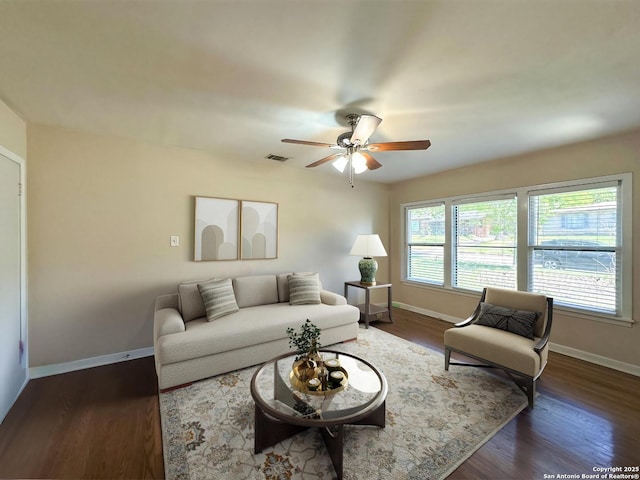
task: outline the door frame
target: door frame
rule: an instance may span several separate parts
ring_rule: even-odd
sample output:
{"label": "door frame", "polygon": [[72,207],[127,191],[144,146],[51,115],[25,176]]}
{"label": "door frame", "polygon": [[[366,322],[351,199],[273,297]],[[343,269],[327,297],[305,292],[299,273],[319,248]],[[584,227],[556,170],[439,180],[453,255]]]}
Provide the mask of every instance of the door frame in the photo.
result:
{"label": "door frame", "polygon": [[[23,348],[21,359],[21,365],[25,370],[25,380],[18,393],[14,402],[23,390],[30,379],[29,370],[28,313],[27,307],[28,303],[27,284],[27,238],[26,215],[26,162],[23,158],[1,145],[0,146],[0,154],[19,165],[21,187],[20,192],[19,204],[20,208],[20,315],[20,335]],[[0,421],[4,420],[0,417]]]}

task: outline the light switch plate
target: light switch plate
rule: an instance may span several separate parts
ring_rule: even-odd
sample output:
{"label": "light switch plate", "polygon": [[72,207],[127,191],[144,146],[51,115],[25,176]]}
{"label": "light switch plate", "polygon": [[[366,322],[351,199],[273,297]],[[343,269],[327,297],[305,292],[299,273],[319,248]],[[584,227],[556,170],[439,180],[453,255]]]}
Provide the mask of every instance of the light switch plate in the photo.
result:
{"label": "light switch plate", "polygon": [[171,236],[170,239],[170,246],[173,247],[178,247],[179,245],[179,236],[175,235],[177,236]]}

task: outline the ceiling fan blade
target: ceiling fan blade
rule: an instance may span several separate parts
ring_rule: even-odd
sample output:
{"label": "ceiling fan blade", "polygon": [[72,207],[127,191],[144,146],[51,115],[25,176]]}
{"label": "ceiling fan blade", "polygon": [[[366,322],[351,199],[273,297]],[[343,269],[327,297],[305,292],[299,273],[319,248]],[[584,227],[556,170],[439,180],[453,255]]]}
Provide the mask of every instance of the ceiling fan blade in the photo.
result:
{"label": "ceiling fan blade", "polygon": [[340,154],[332,154],[319,160],[308,165],[305,167],[308,168],[315,167],[321,165],[337,158],[341,156],[342,154],[338,153]]}
{"label": "ceiling fan blade", "polygon": [[429,148],[431,146],[431,142],[428,140],[422,140],[418,141],[412,141],[392,142],[374,143],[370,144],[365,147],[368,151],[376,152],[377,151],[386,151],[409,150],[420,150]]}
{"label": "ceiling fan blade", "polygon": [[331,147],[336,147],[338,146],[334,144],[315,142],[307,141],[291,139],[282,139],[281,141],[285,143],[289,143],[306,145],[324,147],[333,148]]}
{"label": "ceiling fan blade", "polygon": [[351,137],[350,142],[353,145],[364,145],[382,121],[379,117],[372,115],[361,115]]}
{"label": "ceiling fan blade", "polygon": [[374,158],[369,154],[365,152],[359,152],[365,157],[367,168],[370,170],[374,170],[381,167],[382,165]]}

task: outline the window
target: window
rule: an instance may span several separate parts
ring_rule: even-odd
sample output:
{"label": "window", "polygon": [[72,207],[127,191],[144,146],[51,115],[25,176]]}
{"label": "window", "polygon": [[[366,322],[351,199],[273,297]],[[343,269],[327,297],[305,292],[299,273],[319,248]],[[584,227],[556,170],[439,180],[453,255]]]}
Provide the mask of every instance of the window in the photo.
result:
{"label": "window", "polygon": [[620,245],[618,231],[618,185],[566,191],[535,192],[529,196],[530,245],[530,291],[543,292],[553,297],[556,304],[588,309],[616,315],[618,286],[616,260]]}
{"label": "window", "polygon": [[472,196],[446,198],[435,201],[405,205],[405,281],[443,288],[480,291],[485,285],[543,293],[552,297],[556,306],[614,323],[622,322],[631,323],[632,299],[631,240],[631,173],[590,179],[536,186]]}
{"label": "window", "polygon": [[443,203],[433,205],[408,208],[406,212],[407,236],[408,240],[407,245],[407,279],[438,285],[443,285],[444,277],[444,252],[445,230],[445,208]]}
{"label": "window", "polygon": [[561,216],[561,222],[563,226],[567,229],[577,230],[586,228],[588,226],[587,221],[587,215],[583,214],[574,214],[568,213]]}
{"label": "window", "polygon": [[458,204],[453,207],[454,222],[453,267],[453,287],[480,291],[486,285],[507,288],[516,288],[516,244],[517,206],[515,196],[509,198]]}

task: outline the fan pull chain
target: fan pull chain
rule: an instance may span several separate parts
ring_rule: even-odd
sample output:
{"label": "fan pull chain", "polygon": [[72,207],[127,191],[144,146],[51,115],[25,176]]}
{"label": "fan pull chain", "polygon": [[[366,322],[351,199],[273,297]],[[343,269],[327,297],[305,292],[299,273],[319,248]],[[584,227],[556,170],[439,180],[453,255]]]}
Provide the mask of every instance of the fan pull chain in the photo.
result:
{"label": "fan pull chain", "polygon": [[354,182],[354,172],[352,162],[352,150],[353,149],[349,148],[349,184],[351,185],[351,189],[355,187]]}

